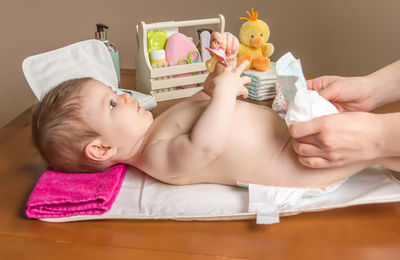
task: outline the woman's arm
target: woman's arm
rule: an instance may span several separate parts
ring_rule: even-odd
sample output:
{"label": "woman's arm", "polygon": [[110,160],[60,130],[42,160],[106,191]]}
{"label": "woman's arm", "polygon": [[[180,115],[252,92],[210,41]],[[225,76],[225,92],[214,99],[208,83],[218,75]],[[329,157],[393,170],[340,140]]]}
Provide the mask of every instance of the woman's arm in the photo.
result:
{"label": "woman's arm", "polygon": [[383,105],[395,102],[400,100],[400,60],[395,62],[365,77],[371,86],[370,96],[373,101],[375,108],[379,107]]}

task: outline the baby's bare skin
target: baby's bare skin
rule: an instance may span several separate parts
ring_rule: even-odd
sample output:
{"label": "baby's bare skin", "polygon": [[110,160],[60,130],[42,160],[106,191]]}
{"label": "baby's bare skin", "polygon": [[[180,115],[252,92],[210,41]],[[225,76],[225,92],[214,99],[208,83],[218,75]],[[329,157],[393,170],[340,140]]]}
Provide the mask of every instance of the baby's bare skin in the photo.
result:
{"label": "baby's bare skin", "polygon": [[210,74],[205,83],[205,93],[201,92],[169,109],[155,120],[147,133],[139,150],[139,156],[127,162],[134,165],[155,178],[172,184],[213,183],[235,185],[239,182],[281,186],[304,187],[324,187],[356,173],[371,164],[365,162],[346,167],[330,169],[313,169],[302,166],[298,161],[291,144],[292,140],[285,123],[276,113],[269,108],[242,101],[237,101],[236,96],[247,95],[247,89],[242,85],[250,82],[248,78],[240,77],[242,71],[246,68],[246,64],[241,64],[236,69],[236,55],[238,47],[238,41],[232,34],[225,34],[213,33],[211,44],[214,48],[222,48],[226,51],[229,67],[225,68],[219,65],[214,72]]}
{"label": "baby's bare skin", "polygon": [[[367,167],[378,162],[369,161],[338,168],[316,169],[301,166],[292,147],[292,141],[285,123],[277,114],[268,107],[256,105],[248,102],[236,100],[236,96],[246,96],[248,92],[244,85],[250,82],[249,78],[240,76],[247,64],[243,63],[236,67],[237,39],[229,34],[212,34],[215,38],[214,45],[226,48],[228,55],[228,68],[218,64],[215,71],[208,76],[204,84],[204,90],[170,108],[153,121],[151,113],[140,108],[136,101],[131,100],[130,95],[117,96],[104,84],[94,81],[84,88],[81,94],[85,97],[84,107],[90,124],[100,133],[100,137],[87,146],[87,155],[96,160],[104,160],[110,165],[117,163],[125,163],[135,166],[156,179],[167,183],[179,185],[198,183],[213,183],[235,185],[239,182],[279,186],[302,187],[325,187],[354,174]],[[102,106],[109,108],[104,111],[97,109]]]}
{"label": "baby's bare skin", "polygon": [[[230,185],[235,185],[240,182],[268,185],[300,187],[324,187],[356,173],[369,165],[361,164],[348,167],[329,169],[317,169],[307,168],[298,163],[291,145],[291,139],[284,121],[270,108],[238,100],[236,103],[232,128],[226,145],[221,154],[214,160],[201,169],[196,169],[192,172],[182,175],[177,175],[173,172],[166,172],[165,168],[153,167],[144,163],[138,166],[151,176],[164,182],[178,185],[198,183],[216,183]],[[172,107],[156,118],[150,130],[145,146],[155,145],[162,140],[172,139],[178,136],[189,134],[195,124],[210,101],[208,96],[204,93],[198,93],[197,95]],[[173,158],[180,163],[185,163],[178,158]]]}

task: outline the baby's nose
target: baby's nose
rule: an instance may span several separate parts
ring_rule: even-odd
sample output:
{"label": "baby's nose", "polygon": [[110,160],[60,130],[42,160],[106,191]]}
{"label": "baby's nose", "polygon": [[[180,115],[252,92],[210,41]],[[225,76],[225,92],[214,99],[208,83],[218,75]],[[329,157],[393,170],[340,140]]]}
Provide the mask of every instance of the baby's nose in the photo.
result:
{"label": "baby's nose", "polygon": [[132,102],[131,95],[128,93],[124,93],[123,96],[124,102],[128,104]]}

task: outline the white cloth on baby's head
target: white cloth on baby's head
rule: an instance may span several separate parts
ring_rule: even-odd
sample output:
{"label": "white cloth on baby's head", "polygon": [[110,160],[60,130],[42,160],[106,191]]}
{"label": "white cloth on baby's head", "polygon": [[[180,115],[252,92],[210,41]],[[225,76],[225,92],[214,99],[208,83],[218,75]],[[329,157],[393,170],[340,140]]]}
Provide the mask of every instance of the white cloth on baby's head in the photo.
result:
{"label": "white cloth on baby's head", "polygon": [[318,94],[318,92],[307,89],[307,84],[303,74],[300,61],[295,59],[295,58],[289,51],[276,62],[276,72],[278,75],[278,80],[279,86],[282,90],[284,96],[289,105],[286,113],[285,120],[288,126],[293,122],[300,121],[307,121],[320,116],[339,113],[338,112],[337,108],[331,103]]}
{"label": "white cloth on baby's head", "polygon": [[90,77],[98,80],[109,86],[115,91],[118,87],[118,81],[112,61],[112,59],[106,46],[101,41],[92,39],[72,44],[65,47],[44,53],[28,57],[23,62],[23,71],[29,85],[37,98],[41,100],[50,89],[67,80],[78,78]]}

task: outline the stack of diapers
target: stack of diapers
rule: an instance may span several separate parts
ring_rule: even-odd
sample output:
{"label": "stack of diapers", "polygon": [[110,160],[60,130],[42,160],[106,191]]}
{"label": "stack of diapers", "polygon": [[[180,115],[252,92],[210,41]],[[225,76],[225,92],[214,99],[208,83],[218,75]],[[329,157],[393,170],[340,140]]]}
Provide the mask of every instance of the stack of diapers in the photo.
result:
{"label": "stack of diapers", "polygon": [[272,99],[275,97],[276,92],[275,88],[275,84],[277,81],[277,75],[275,71],[275,63],[271,62],[270,67],[267,71],[247,70],[242,73],[242,76],[247,76],[251,78],[251,83],[247,87],[249,92],[248,97],[255,100],[260,101]]}
{"label": "stack of diapers", "polygon": [[[368,168],[341,183],[322,189],[314,189],[243,184],[239,187],[214,184],[198,184],[182,186],[169,185],[156,180],[135,168],[122,165],[115,165],[105,172],[82,174],[61,173],[50,170],[45,171],[33,189],[26,205],[26,215],[31,218],[52,222],[104,219],[163,219],[186,220],[214,220],[257,219],[257,223],[268,224],[279,222],[281,216],[296,214],[301,212],[316,211],[362,204],[400,201],[400,187],[399,182],[392,173],[378,166]],[[39,100],[49,89],[66,80],[81,77],[92,77],[101,81],[116,90],[117,82],[111,58],[106,47],[100,41],[92,40],[78,43],[53,51],[27,58],[22,66],[29,85]],[[294,83],[298,80],[297,76],[289,75],[284,77],[292,77]]]}

